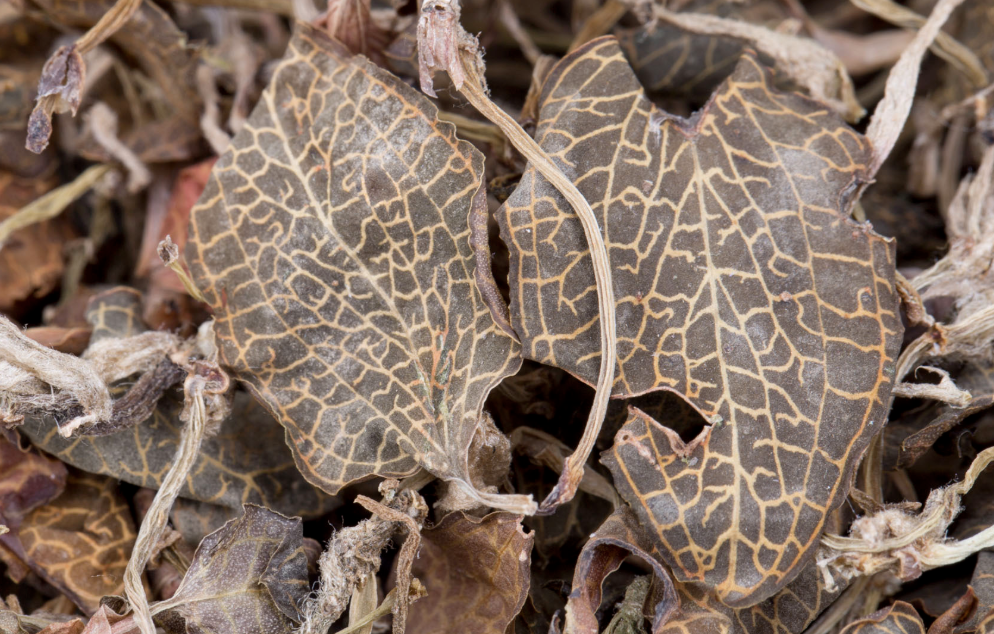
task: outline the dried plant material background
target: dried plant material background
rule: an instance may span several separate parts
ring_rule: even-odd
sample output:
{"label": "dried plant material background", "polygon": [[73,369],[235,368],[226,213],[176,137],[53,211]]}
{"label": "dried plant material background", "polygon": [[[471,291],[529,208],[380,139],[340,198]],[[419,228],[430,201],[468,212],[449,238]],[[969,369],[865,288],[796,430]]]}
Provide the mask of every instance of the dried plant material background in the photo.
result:
{"label": "dried plant material background", "polygon": [[967,634],[994,629],[994,277],[994,2],[990,0],[277,0],[17,0],[0,9],[0,634],[492,632],[496,634]]}

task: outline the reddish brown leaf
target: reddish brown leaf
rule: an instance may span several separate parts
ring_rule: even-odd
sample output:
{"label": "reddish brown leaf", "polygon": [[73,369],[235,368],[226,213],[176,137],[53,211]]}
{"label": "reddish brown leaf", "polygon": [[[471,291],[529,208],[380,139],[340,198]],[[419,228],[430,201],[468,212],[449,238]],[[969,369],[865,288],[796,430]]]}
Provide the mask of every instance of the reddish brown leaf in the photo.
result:
{"label": "reddish brown leaf", "polygon": [[567,605],[567,632],[574,634],[597,634],[599,627],[596,613],[601,604],[603,584],[608,575],[617,570],[628,556],[636,556],[652,568],[656,582],[662,586],[661,598],[654,606],[652,631],[657,634],[678,609],[680,604],[673,582],[642,527],[630,509],[623,507],[610,516],[592,536],[581,552],[573,578],[573,589]]}
{"label": "reddish brown leaf", "polygon": [[27,329],[24,334],[31,339],[46,346],[65,353],[79,355],[84,351],[89,343],[91,335],[91,328],[70,328],[42,326]]}
{"label": "reddish brown leaf", "polygon": [[428,588],[428,595],[411,605],[407,625],[409,632],[435,632],[439,634],[461,634],[468,632],[483,634],[503,634],[523,606],[529,590],[531,551],[534,535],[523,531],[520,516],[498,511],[479,519],[457,512],[448,514],[437,526],[422,531],[423,546],[411,572]]}
{"label": "reddish brown leaf", "polygon": [[[371,476],[411,475],[421,466],[464,489],[476,503],[501,504],[496,497],[473,490],[467,454],[479,425],[483,400],[495,384],[518,368],[517,343],[498,327],[473,280],[475,260],[470,243],[469,217],[482,185],[483,156],[468,143],[456,139],[453,127],[437,121],[435,107],[407,85],[308,25],[299,25],[286,55],[255,111],[217,164],[199,205],[193,210],[187,254],[193,275],[215,312],[216,331],[223,360],[277,416],[285,428],[299,468],[309,480],[329,492]],[[514,498],[509,506],[526,507],[531,502]]]}
{"label": "reddish brown leaf", "polygon": [[53,502],[39,508],[25,517],[17,535],[27,561],[53,583],[87,614],[96,611],[101,597],[123,593],[123,574],[137,536],[128,505],[119,492],[117,482],[110,478],[73,471],[69,476],[65,492]]}
{"label": "reddish brown leaf", "polygon": [[[842,501],[863,450],[885,419],[901,331],[894,281],[893,244],[847,218],[846,201],[859,188],[869,154],[869,144],[824,104],[773,89],[768,71],[747,55],[702,111],[686,122],[659,111],[646,97],[613,38],[600,38],[572,53],[553,70],[544,88],[537,139],[574,181],[599,216],[614,271],[619,363],[614,393],[628,397],[666,388],[684,396],[712,425],[689,445],[656,423],[635,414],[613,452],[604,455],[621,493],[646,523],[677,578],[713,586],[728,605],[748,606],[772,595],[797,575],[811,555],[828,512]],[[552,187],[530,168],[497,216],[511,253],[511,315],[526,357],[563,368],[593,385],[599,368],[598,317],[593,273],[580,222]]]}
{"label": "reddish brown leaf", "polygon": [[11,434],[10,438],[0,434],[0,523],[15,531],[26,514],[58,497],[65,488],[67,474],[65,466],[60,462],[44,455],[32,448],[22,449],[18,446],[16,434]]}
{"label": "reddish brown leaf", "polygon": [[[9,312],[20,302],[34,296],[42,296],[51,291],[59,281],[64,267],[63,248],[73,235],[64,218],[57,218],[36,223],[14,232],[0,250],[0,311]],[[10,217],[25,205],[46,193],[54,186],[55,182],[52,178],[22,178],[0,171],[0,221]]]}
{"label": "reddish brown leaf", "polygon": [[977,612],[978,604],[978,599],[971,587],[970,589],[945,612],[936,619],[928,629],[928,634],[952,634],[957,631],[957,627],[963,624],[967,621]]}

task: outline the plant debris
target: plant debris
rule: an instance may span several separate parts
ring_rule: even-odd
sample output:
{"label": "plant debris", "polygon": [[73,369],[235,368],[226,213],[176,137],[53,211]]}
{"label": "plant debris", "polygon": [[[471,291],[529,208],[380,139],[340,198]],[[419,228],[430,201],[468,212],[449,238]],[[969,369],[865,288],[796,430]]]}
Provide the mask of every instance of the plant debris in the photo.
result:
{"label": "plant debris", "polygon": [[486,634],[968,634],[994,630],[994,139],[994,2],[988,0],[540,0],[19,0],[0,6],[0,496],[0,634],[350,634],[479,632]]}

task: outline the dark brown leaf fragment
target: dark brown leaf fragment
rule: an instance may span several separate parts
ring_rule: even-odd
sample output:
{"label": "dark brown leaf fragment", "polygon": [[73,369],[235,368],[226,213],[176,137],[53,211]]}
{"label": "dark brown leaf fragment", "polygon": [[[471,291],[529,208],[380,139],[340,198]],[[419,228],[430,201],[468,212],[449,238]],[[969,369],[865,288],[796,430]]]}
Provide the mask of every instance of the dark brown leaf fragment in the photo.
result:
{"label": "dark brown leaf fragment", "polygon": [[411,606],[408,618],[409,632],[436,632],[440,634],[461,634],[465,632],[484,634],[503,634],[521,609],[528,594],[530,579],[531,550],[534,534],[525,532],[521,524],[521,516],[503,512],[492,513],[479,519],[457,511],[445,516],[439,524],[423,531],[423,546],[411,572],[428,588],[428,595]]}
{"label": "dark brown leaf fragment", "polygon": [[192,563],[175,595],[171,599],[152,605],[152,613],[158,623],[171,634],[186,634],[190,632],[209,632],[213,634],[238,634],[246,632],[289,633],[295,628],[294,622],[283,610],[292,611],[301,604],[309,589],[302,547],[303,536],[300,518],[289,518],[255,505],[245,505],[243,516],[230,522],[204,539],[197,550]]}

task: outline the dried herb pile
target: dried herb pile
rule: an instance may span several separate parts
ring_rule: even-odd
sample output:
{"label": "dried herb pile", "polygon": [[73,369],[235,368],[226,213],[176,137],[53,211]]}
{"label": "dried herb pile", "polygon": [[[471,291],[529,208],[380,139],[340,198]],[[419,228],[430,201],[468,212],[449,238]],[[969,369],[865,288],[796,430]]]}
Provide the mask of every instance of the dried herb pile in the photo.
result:
{"label": "dried herb pile", "polygon": [[0,628],[2,634],[305,634],[345,633],[613,634],[962,634],[994,631],[994,243],[994,4],[989,0],[535,0],[13,0],[0,6]]}

